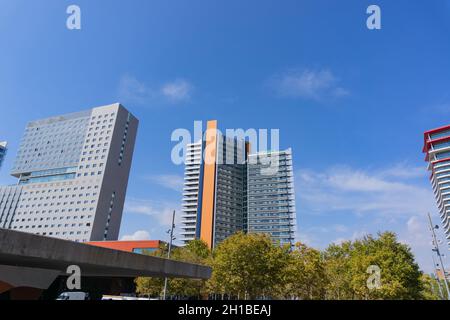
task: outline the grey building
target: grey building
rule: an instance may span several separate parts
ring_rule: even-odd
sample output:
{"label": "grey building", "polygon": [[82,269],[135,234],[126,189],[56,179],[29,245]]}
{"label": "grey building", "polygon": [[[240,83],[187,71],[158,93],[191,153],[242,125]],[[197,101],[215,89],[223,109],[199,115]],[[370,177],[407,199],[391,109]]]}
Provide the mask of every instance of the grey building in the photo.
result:
{"label": "grey building", "polygon": [[84,111],[30,122],[26,127],[11,174],[18,179],[18,185],[0,188],[0,227],[82,242],[105,240],[116,240],[118,236],[138,125],[138,120],[120,104],[115,104]]}
{"label": "grey building", "polygon": [[[218,134],[218,155],[219,155],[216,172],[216,190],[215,205],[214,228],[214,244],[219,243],[228,237],[244,229],[244,198],[246,190],[245,182],[246,168],[246,145],[244,140],[228,137]],[[227,157],[234,160],[227,162]]]}
{"label": "grey building", "polygon": [[[283,151],[258,153],[249,155],[247,174],[247,233],[262,233],[269,234],[275,243],[294,245],[295,241],[296,225],[296,216],[294,183],[292,159],[292,153],[291,148]],[[268,169],[272,166],[275,170]]]}
{"label": "grey building", "polygon": [[7,149],[7,143],[6,141],[2,141],[1,143],[0,141],[0,169],[1,169],[4,159],[6,155]]}
{"label": "grey building", "polygon": [[0,186],[0,228],[6,229],[10,229],[14,220],[15,212],[19,204],[20,196],[22,192],[22,185],[12,185],[10,186]]}
{"label": "grey building", "polygon": [[[182,240],[186,243],[194,239],[202,239],[212,248],[228,237],[239,231],[269,234],[275,243],[294,245],[296,233],[296,215],[292,159],[292,149],[276,152],[267,152],[249,155],[250,144],[244,140],[233,137],[226,137],[218,130],[216,121],[208,121],[206,133],[201,141],[188,145],[186,154],[182,212]],[[213,161],[208,164],[205,160],[205,154],[209,154]]]}
{"label": "grey building", "polygon": [[[206,135],[209,136],[200,141],[188,145],[185,161],[185,172],[182,211],[182,241],[186,243],[196,238],[204,240],[212,248],[229,236],[244,229],[244,211],[246,164],[246,141],[224,136],[218,129],[216,121],[208,121]],[[205,152],[211,152],[211,163],[206,163],[203,158]]]}

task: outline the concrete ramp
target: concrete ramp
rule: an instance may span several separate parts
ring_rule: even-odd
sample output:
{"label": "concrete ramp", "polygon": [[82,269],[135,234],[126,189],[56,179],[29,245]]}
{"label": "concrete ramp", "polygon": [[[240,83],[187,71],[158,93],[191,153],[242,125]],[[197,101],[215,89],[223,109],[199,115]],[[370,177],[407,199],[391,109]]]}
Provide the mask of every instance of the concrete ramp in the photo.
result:
{"label": "concrete ramp", "polygon": [[[29,270],[34,268],[38,270],[48,270],[52,272],[59,271],[61,275],[66,274],[67,267],[71,265],[80,266],[82,277],[136,277],[141,276],[207,279],[211,277],[211,268],[199,265],[115,250],[64,240],[4,229],[0,229],[0,265],[23,267]],[[3,279],[0,273],[0,281],[8,282],[7,279]]]}

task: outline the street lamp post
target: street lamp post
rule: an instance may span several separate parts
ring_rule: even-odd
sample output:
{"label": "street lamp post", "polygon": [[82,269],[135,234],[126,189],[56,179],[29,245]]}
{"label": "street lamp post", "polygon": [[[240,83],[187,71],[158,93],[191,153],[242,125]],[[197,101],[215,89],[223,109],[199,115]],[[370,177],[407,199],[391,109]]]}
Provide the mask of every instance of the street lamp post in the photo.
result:
{"label": "street lamp post", "polygon": [[[436,272],[433,275],[433,280],[434,278],[437,282],[438,283],[439,295],[441,299],[441,300],[445,300],[443,293],[441,282]],[[437,265],[434,256],[433,252],[432,254],[433,266],[435,271],[437,270]]]}
{"label": "street lamp post", "polygon": [[436,228],[437,230],[437,226],[433,226],[433,225],[430,213],[428,213],[429,222],[430,226],[430,231],[431,229],[433,240],[433,244],[434,246],[433,251],[435,251],[439,259],[443,275],[445,287],[446,287],[447,295],[447,300],[450,300],[450,292],[447,280],[445,268],[439,248],[439,244],[438,244],[436,235],[435,230]]}
{"label": "street lamp post", "polygon": [[[171,229],[167,232],[170,232],[170,238],[168,250],[167,259],[170,259],[171,252],[172,246],[172,242],[174,239],[173,234],[175,226],[175,211],[174,209],[173,213]],[[165,278],[163,294],[163,300],[166,300],[167,286],[168,282],[168,278],[166,276]]]}

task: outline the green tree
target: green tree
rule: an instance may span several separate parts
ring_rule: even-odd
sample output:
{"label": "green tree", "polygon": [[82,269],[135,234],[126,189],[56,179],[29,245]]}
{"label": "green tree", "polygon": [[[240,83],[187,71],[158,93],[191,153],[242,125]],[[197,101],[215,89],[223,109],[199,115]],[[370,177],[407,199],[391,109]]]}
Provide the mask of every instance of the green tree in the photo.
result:
{"label": "green tree", "polygon": [[345,300],[354,298],[354,294],[351,285],[351,279],[352,275],[350,271],[350,259],[352,243],[348,241],[340,245],[332,244],[328,247],[324,253],[324,259],[325,275],[327,282],[325,298],[332,300]]}
{"label": "green tree", "polygon": [[[200,240],[194,240],[189,242],[186,246],[173,249],[171,255],[171,259],[186,262],[206,265],[210,264],[211,253],[206,243]],[[204,280],[172,278],[168,282],[168,290],[167,294],[170,296],[195,297],[199,298],[205,294],[206,290],[206,281]],[[140,277],[135,280],[136,286],[136,292],[141,295],[160,296],[164,286],[164,278]],[[167,255],[167,249],[165,245],[158,250],[151,253],[151,255],[165,258]]]}
{"label": "green tree", "polygon": [[[269,236],[257,234],[245,234],[241,232],[226,239],[211,253],[206,243],[199,240],[191,241],[184,247],[174,249],[171,258],[176,260],[211,266],[213,270],[212,277],[207,281],[188,279],[169,279],[168,294],[177,296],[202,298],[208,294],[223,294],[243,298],[254,298],[263,297],[293,299],[436,299],[438,292],[437,281],[421,273],[408,246],[399,242],[395,234],[390,232],[379,233],[377,237],[367,236],[361,239],[330,245],[323,253],[298,242],[293,250],[288,246],[281,246],[273,244]],[[163,279],[151,278],[138,278],[136,281],[138,294],[159,296],[163,287]],[[368,280],[372,275],[368,271],[369,266],[376,266],[380,272],[380,281],[375,288],[368,285]],[[163,247],[151,254],[165,257],[167,248]]]}
{"label": "green tree", "polygon": [[279,296],[285,299],[323,299],[325,296],[325,290],[327,281],[323,259],[320,251],[310,248],[303,244],[297,243],[294,250],[289,254],[288,261],[282,273],[282,280],[279,286]]}
{"label": "green tree", "polygon": [[[136,291],[137,294],[142,296],[159,297],[161,294],[163,288],[164,282],[164,278],[146,277],[139,277],[135,279]],[[152,252],[150,251],[144,251],[143,254],[158,257],[165,257],[167,254],[167,249],[165,244],[162,244],[159,249]]]}
{"label": "green tree", "polygon": [[[378,233],[378,239],[368,235],[362,239],[337,245],[331,245],[325,252],[325,258],[329,283],[327,291],[328,298],[334,299],[422,299],[423,284],[421,280],[421,273],[410,248],[406,245],[398,242],[395,234],[391,232]],[[370,275],[368,271],[368,266],[377,266],[380,270],[381,280],[379,288],[369,288],[367,281]]]}
{"label": "green tree", "polygon": [[283,271],[289,259],[289,249],[286,247],[274,246],[269,236],[257,234],[245,234],[240,232],[226,239],[218,245],[214,253],[214,258],[212,262],[213,271],[212,278],[207,285],[211,293],[222,294],[251,298],[275,295],[276,289],[283,277]]}
{"label": "green tree", "polygon": [[164,279],[162,278],[148,277],[139,277],[135,279],[136,289],[136,293],[141,296],[152,297],[160,297],[161,295],[164,284]]}
{"label": "green tree", "polygon": [[[196,239],[189,242],[186,246],[174,249],[171,258],[175,260],[204,265],[211,265],[211,252],[208,246],[204,241]],[[187,297],[195,297],[199,299],[207,295],[206,286],[206,280],[191,279],[173,278],[168,283],[168,291],[169,295],[173,295]]]}
{"label": "green tree", "polygon": [[438,280],[434,277],[431,276],[427,274],[423,274],[421,278],[421,279],[423,286],[422,295],[424,300],[442,300],[441,293],[443,296],[445,300],[447,297],[446,291],[443,283],[441,281],[441,289],[439,286]]}

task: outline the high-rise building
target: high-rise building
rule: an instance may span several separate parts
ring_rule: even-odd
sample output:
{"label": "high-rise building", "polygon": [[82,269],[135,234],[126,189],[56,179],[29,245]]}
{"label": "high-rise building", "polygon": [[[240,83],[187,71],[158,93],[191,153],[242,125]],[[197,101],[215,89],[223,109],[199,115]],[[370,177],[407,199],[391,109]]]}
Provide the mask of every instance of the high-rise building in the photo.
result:
{"label": "high-rise building", "polygon": [[6,155],[7,149],[7,142],[5,141],[1,142],[0,143],[0,170],[3,163],[4,159]]}
{"label": "high-rise building", "polygon": [[116,240],[118,236],[138,125],[138,120],[120,104],[98,107],[90,110],[29,122],[23,136],[11,174],[18,179],[17,186],[0,187],[0,227],[81,242],[107,240]]}
{"label": "high-rise building", "polygon": [[[291,148],[283,151],[267,152],[263,152],[249,155],[247,179],[248,183],[247,192],[247,227],[248,233],[262,233],[269,234],[275,243],[295,245],[296,221],[295,196],[294,189],[294,181]],[[270,166],[274,166],[272,171]]]}
{"label": "high-rise building", "polygon": [[440,216],[445,233],[450,246],[450,125],[424,132],[424,145],[423,152],[427,154],[425,159],[428,163],[428,169],[431,173],[430,178],[433,190],[435,195]]}
{"label": "high-rise building", "polygon": [[[290,149],[276,153],[262,153],[255,155],[249,155],[251,145],[243,139],[224,136],[217,127],[217,121],[208,121],[207,128],[202,140],[188,145],[185,163],[184,189],[183,193],[182,240],[186,243],[194,239],[202,239],[212,248],[229,236],[239,231],[265,233],[271,235],[275,243],[293,243],[295,235],[295,203],[292,170],[292,155]],[[259,160],[276,155],[278,160],[276,170],[268,176],[261,169],[266,163]]]}
{"label": "high-rise building", "polygon": [[[189,145],[185,161],[185,181],[183,194],[182,239],[185,243],[196,238],[204,240],[211,248],[229,236],[244,228],[244,220],[243,213],[245,192],[246,142],[235,138],[224,137],[217,129],[217,121],[208,121],[204,140]],[[208,156],[203,157],[204,153]]]}
{"label": "high-rise building", "polygon": [[203,149],[203,143],[201,142],[190,144],[188,146],[185,161],[184,190],[183,188],[183,205],[182,230],[181,234],[185,243],[199,237],[201,235],[196,230],[200,231],[200,227],[196,225],[201,222],[198,218],[198,214],[200,210],[199,202],[201,193],[200,188],[202,184],[200,180],[202,166],[201,161]]}

